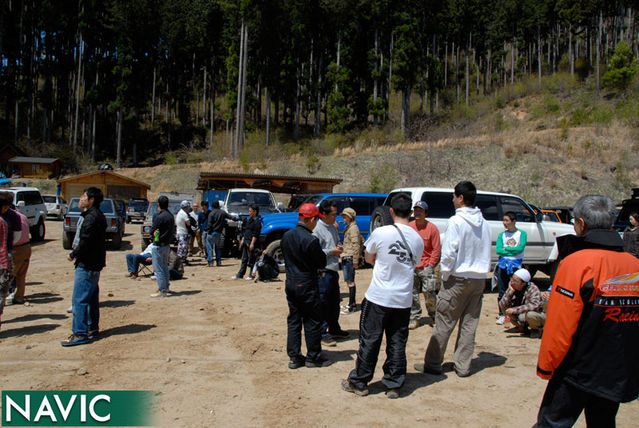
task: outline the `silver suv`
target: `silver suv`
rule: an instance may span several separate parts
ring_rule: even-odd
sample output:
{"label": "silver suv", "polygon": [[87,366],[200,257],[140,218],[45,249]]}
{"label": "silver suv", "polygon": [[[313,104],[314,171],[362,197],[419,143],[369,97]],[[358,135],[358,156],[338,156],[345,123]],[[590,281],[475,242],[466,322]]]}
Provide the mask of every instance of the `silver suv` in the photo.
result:
{"label": "silver suv", "polygon": [[45,225],[45,219],[47,215],[47,209],[38,188],[30,187],[12,187],[1,190],[13,193],[13,203],[16,207],[18,211],[25,215],[29,220],[31,239],[34,241],[42,241],[45,237],[46,228]]}
{"label": "silver suv", "polygon": [[[105,216],[107,225],[106,228],[106,239],[111,239],[111,247],[116,250],[120,248],[125,227],[125,217],[119,211],[113,199],[104,199],[101,203],[99,208]],[[79,206],[79,198],[72,198],[69,204],[69,207],[63,223],[63,249],[71,249],[77,228],[77,224],[82,212]]]}

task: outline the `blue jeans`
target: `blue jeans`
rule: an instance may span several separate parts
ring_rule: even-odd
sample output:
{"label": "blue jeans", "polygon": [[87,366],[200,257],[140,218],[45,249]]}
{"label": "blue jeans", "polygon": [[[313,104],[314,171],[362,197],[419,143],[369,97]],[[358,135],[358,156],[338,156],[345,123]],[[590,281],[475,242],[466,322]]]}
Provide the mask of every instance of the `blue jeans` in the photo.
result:
{"label": "blue jeans", "polygon": [[168,262],[170,250],[170,246],[167,245],[163,246],[152,246],[152,262],[154,271],[158,285],[158,290],[164,293],[168,291],[170,285],[169,282],[169,271]]}
{"label": "blue jeans", "polygon": [[346,282],[354,282],[355,280],[355,273],[353,259],[352,257],[346,257],[342,259],[342,270],[345,283]]}
{"label": "blue jeans", "polygon": [[75,335],[85,337],[91,332],[99,332],[99,283],[100,271],[91,271],[77,265],[75,272],[74,285],[72,298],[73,316],[72,330]]}
{"label": "blue jeans", "polygon": [[321,330],[322,338],[334,333],[336,333],[342,330],[338,320],[340,312],[340,301],[339,278],[338,272],[332,271],[325,271],[324,276],[318,280],[323,320]]}
{"label": "blue jeans", "polygon": [[152,255],[146,254],[127,254],[126,257],[128,273],[129,272],[137,273],[139,269],[139,265],[142,264],[147,265],[146,259],[152,257]]}
{"label": "blue jeans", "polygon": [[217,266],[221,265],[221,255],[220,236],[221,234],[218,232],[207,233],[206,241],[207,257],[208,264],[211,265],[213,264],[213,252],[215,248],[215,258]]}

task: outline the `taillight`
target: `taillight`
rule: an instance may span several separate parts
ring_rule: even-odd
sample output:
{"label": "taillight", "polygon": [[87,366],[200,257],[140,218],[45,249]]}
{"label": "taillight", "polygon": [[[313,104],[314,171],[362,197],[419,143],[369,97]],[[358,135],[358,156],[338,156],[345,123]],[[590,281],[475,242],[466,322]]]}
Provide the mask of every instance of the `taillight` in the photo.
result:
{"label": "taillight", "polygon": [[111,221],[111,225],[112,227],[116,227],[117,225],[117,219],[112,219]]}
{"label": "taillight", "polygon": [[68,226],[70,226],[70,219],[71,218],[67,217],[65,219],[65,224]]}

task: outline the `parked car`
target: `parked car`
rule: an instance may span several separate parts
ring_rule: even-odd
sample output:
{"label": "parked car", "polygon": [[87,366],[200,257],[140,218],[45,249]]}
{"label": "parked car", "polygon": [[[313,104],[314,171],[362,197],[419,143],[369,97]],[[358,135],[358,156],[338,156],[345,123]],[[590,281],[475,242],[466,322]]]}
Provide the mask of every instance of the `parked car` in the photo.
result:
{"label": "parked car", "polygon": [[129,223],[135,220],[140,220],[144,223],[145,215],[149,205],[149,201],[145,198],[131,198],[128,203],[127,208],[127,213],[126,222]]}
{"label": "parked car", "polygon": [[[551,254],[554,246],[556,237],[574,233],[573,225],[544,221],[540,221],[534,210],[520,197],[509,194],[481,191],[477,191],[476,206],[481,210],[484,217],[490,225],[492,234],[492,254],[493,262],[498,261],[495,246],[498,235],[505,229],[502,222],[503,214],[510,211],[516,213],[517,227],[527,232],[527,243],[524,253],[523,263],[532,273],[538,270],[548,273],[553,271],[555,261]],[[383,225],[391,224],[392,220],[389,213],[391,199],[399,193],[407,193],[414,203],[420,200],[426,201],[429,207],[427,219],[437,226],[441,235],[445,234],[448,220],[456,212],[452,201],[453,189],[420,187],[394,189],[384,201],[383,206],[378,207],[372,215],[371,220],[370,230]]]}
{"label": "parked car", "polygon": [[613,228],[622,234],[626,227],[630,226],[629,218],[631,213],[635,212],[639,212],[639,188],[633,188],[632,191],[631,197],[622,201],[621,208],[618,212],[618,214],[615,222]]}
{"label": "parked car", "polygon": [[47,210],[47,217],[53,217],[58,219],[63,220],[68,208],[66,201],[60,196],[52,195],[43,195],[42,197],[45,203]]}
{"label": "parked car", "polygon": [[[111,245],[113,249],[120,249],[122,239],[124,232],[125,218],[118,209],[114,200],[110,199],[104,199],[98,208],[102,211],[106,218],[107,225],[106,230],[106,239],[111,240]],[[68,210],[63,223],[63,248],[68,250],[72,248],[73,241],[75,236],[78,220],[81,214],[81,210],[79,206],[79,198],[72,198],[69,204]]]}
{"label": "parked car", "polygon": [[[334,201],[337,205],[338,213],[341,213],[343,209],[349,207],[354,209],[357,213],[356,222],[364,238],[367,238],[369,231],[370,217],[376,207],[382,204],[386,198],[386,194],[368,193],[347,193],[331,194],[323,193],[313,195],[307,198],[303,203],[312,203],[318,206],[322,201],[329,200]],[[298,212],[291,212],[263,215],[262,220],[263,224],[259,241],[262,248],[265,248],[270,255],[273,256],[278,263],[282,272],[284,268],[284,262],[280,246],[280,242],[281,238],[285,232],[295,227],[298,222]],[[341,239],[343,239],[343,234],[346,224],[342,218],[338,217],[339,230]]]}
{"label": "parked car", "polygon": [[572,223],[573,218],[572,211],[572,207],[566,206],[554,206],[549,207],[545,207],[545,209],[552,210],[556,212],[563,223],[570,224]]}
{"label": "parked car", "polygon": [[547,216],[548,221],[563,223],[557,212],[553,210],[545,209],[541,210],[544,216],[544,220]]}
{"label": "parked car", "polygon": [[18,211],[25,215],[29,220],[31,239],[34,241],[42,241],[45,237],[46,230],[45,223],[45,219],[47,215],[47,208],[38,188],[30,187],[10,187],[1,190],[13,193],[13,203],[16,207]]}
{"label": "parked car", "polygon": [[[145,218],[141,228],[141,233],[142,237],[141,242],[141,250],[143,250],[151,243],[152,235],[151,237],[152,225],[153,220],[158,212],[158,202],[151,202],[145,214]],[[169,199],[169,204],[168,208],[171,213],[175,216],[180,209],[181,200],[173,200]],[[175,236],[175,232],[173,235]]]}

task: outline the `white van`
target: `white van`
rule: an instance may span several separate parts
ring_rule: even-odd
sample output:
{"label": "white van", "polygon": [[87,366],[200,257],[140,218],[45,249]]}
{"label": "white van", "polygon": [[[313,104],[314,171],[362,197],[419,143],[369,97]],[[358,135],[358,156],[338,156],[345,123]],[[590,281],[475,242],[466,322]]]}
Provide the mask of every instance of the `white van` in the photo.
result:
{"label": "white van", "polygon": [[45,219],[47,215],[47,210],[43,199],[38,188],[30,187],[12,187],[1,190],[13,193],[13,203],[16,207],[18,211],[25,215],[28,219],[30,227],[30,233],[33,241],[40,241],[44,239],[46,230],[45,225]]}
{"label": "white van", "polygon": [[[527,232],[527,243],[525,248],[523,264],[534,274],[538,269],[550,275],[556,257],[551,256],[556,237],[574,233],[573,225],[543,221],[525,201],[517,196],[509,194],[483,191],[478,190],[475,205],[481,210],[484,217],[490,225],[492,234],[492,258],[495,263],[498,258],[495,249],[497,237],[504,229],[502,220],[505,212],[515,212],[518,228]],[[454,189],[448,188],[408,187],[392,190],[386,199],[383,206],[378,207],[371,216],[371,232],[376,227],[392,223],[389,210],[392,198],[400,193],[407,193],[411,198],[414,204],[421,200],[426,201],[429,207],[427,219],[437,226],[442,237],[446,231],[448,219],[454,215],[455,209],[452,200]]]}

